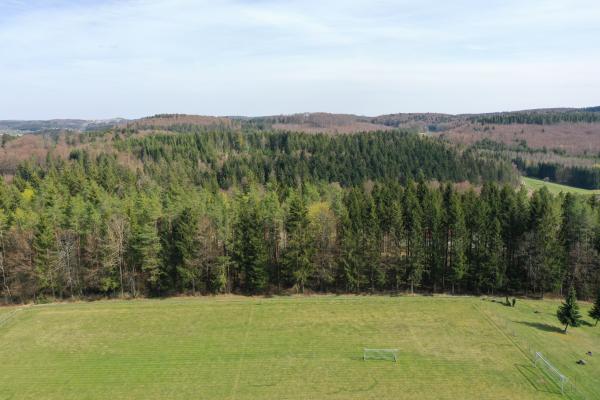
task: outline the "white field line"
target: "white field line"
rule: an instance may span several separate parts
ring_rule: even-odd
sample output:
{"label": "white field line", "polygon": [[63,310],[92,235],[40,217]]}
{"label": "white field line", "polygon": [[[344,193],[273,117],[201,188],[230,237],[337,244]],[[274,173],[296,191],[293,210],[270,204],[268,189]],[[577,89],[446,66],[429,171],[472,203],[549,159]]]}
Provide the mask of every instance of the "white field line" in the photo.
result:
{"label": "white field line", "polygon": [[1,327],[7,323],[9,321],[14,318],[15,315],[22,310],[22,308],[18,308],[2,316],[0,316],[0,327]]}
{"label": "white field line", "polygon": [[246,326],[246,330],[243,342],[241,345],[242,353],[239,358],[237,372],[231,394],[231,399],[234,400],[236,396],[238,388],[244,360],[248,339],[250,331],[250,327],[252,323],[254,308],[254,304],[250,304],[250,311],[248,316],[248,320]]}

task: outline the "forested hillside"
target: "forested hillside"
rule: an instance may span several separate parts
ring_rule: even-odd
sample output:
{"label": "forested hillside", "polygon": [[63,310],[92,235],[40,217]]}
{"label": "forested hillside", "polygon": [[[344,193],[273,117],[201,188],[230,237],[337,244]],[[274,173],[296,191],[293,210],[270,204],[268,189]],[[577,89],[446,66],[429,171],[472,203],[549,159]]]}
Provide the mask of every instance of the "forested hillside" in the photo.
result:
{"label": "forested hillside", "polygon": [[[0,186],[0,289],[5,302],[103,296],[159,296],[183,293],[268,293],[288,291],[368,292],[406,290],[465,293],[517,292],[538,295],[558,291],[574,282],[581,297],[591,295],[599,285],[600,205],[592,198],[554,197],[544,190],[533,194],[514,188],[517,180],[514,168],[506,158],[477,151],[464,151],[440,140],[398,130],[346,135],[305,134],[254,128],[234,129],[226,125],[202,126],[185,123],[159,131],[141,131],[133,127],[55,137],[47,149],[46,156],[21,162]],[[464,180],[471,183],[470,190],[456,190]]]}

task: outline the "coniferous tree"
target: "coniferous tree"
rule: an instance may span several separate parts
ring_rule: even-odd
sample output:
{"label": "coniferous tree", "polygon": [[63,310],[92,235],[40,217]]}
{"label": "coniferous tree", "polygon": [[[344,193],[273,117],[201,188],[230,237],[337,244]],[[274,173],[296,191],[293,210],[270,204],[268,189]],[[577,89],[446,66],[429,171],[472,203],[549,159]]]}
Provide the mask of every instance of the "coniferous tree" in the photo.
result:
{"label": "coniferous tree", "polygon": [[364,227],[363,212],[365,205],[361,202],[362,198],[359,194],[359,189],[353,189],[345,196],[344,201],[346,207],[342,216],[341,229],[341,243],[340,274],[345,286],[346,291],[360,292],[365,279],[364,274],[363,232]]}
{"label": "coniferous tree", "polygon": [[173,240],[176,251],[176,255],[173,261],[177,263],[177,268],[184,285],[191,284],[192,290],[192,294],[195,295],[198,282],[201,277],[201,260],[200,256],[201,246],[198,239],[198,217],[192,209],[186,208],[173,222]]}
{"label": "coniferous tree", "polygon": [[482,264],[483,276],[483,283],[485,288],[493,294],[496,290],[501,288],[504,282],[504,266],[502,258],[502,246],[500,222],[497,218],[492,218],[484,233],[483,242],[484,240]]}
{"label": "coniferous tree", "polygon": [[[543,189],[532,193],[493,183],[511,176],[505,165],[484,161],[469,150],[459,154],[434,140],[423,140],[414,135],[394,132],[347,136],[310,135],[269,132],[263,129],[244,131],[181,126],[171,129],[179,135],[137,135],[135,128],[119,130],[120,139],[109,141],[121,152],[118,156],[74,149],[67,159],[52,155],[37,163],[27,161],[16,167],[13,182],[0,182],[0,215],[5,214],[0,240],[0,291],[6,301],[26,301],[37,296],[158,295],[187,291],[263,293],[271,285],[279,289],[369,291],[393,289],[424,290],[499,291],[541,295],[573,285],[582,298],[593,294],[600,279],[600,202],[575,195],[554,195]],[[461,180],[486,181],[480,195],[473,190],[459,195],[454,184],[437,186],[433,182]],[[69,146],[96,139],[73,134]],[[418,185],[409,179],[417,174]],[[422,170],[415,174],[415,161]]]}
{"label": "coniferous tree", "polygon": [[589,316],[595,320],[595,324],[597,327],[598,322],[600,319],[600,290],[598,290],[596,298],[594,303],[590,311],[589,312]]}
{"label": "coniferous tree", "polygon": [[484,213],[480,216],[484,217],[483,230],[481,237],[482,243],[481,250],[481,265],[480,284],[488,291],[494,292],[502,287],[504,283],[505,271],[505,265],[503,257],[503,246],[500,215],[500,205],[501,201],[500,192],[496,184],[486,182],[483,187],[481,195],[481,204]]}
{"label": "coniferous tree", "polygon": [[501,191],[501,202],[500,219],[501,223],[502,237],[504,244],[504,261],[506,264],[506,285],[509,290],[522,290],[526,283],[522,279],[525,269],[522,256],[519,251],[520,247],[525,240],[524,235],[526,234],[528,217],[529,212],[528,207],[528,194],[524,187],[516,193],[513,188],[509,186],[504,186]]}
{"label": "coniferous tree", "polygon": [[241,275],[241,286],[248,293],[258,293],[265,289],[267,282],[267,277],[266,268],[268,255],[264,240],[263,218],[260,214],[254,195],[246,193],[241,196],[238,201],[238,208],[235,222],[233,228],[232,259]]}
{"label": "coniferous tree", "polygon": [[136,269],[132,277],[131,287],[133,296],[136,296],[138,290],[136,282],[137,274],[142,274],[144,278],[144,283],[148,284],[151,290],[157,290],[161,273],[160,265],[161,263],[160,257],[161,245],[158,233],[154,206],[151,199],[142,194],[136,200],[135,205],[134,218],[132,222],[132,228],[130,245],[132,252],[131,260]]}
{"label": "coniferous tree", "polygon": [[591,294],[586,290],[585,272],[587,265],[591,264],[596,255],[593,248],[593,242],[592,235],[593,231],[592,222],[593,218],[589,204],[576,197],[572,193],[567,193],[562,202],[562,215],[560,233],[559,235],[562,246],[562,252],[561,256],[565,270],[564,278],[566,286],[575,285],[580,293],[587,295]]}
{"label": "coniferous tree", "polygon": [[458,195],[456,194],[451,185],[447,185],[444,195],[444,227],[445,239],[444,243],[445,247],[445,269],[452,286],[452,292],[454,293],[455,286],[460,284],[466,272],[465,243],[465,239],[466,231],[463,212]]}
{"label": "coniferous tree", "polygon": [[577,302],[575,288],[571,287],[569,290],[564,302],[562,304],[557,311],[557,317],[561,323],[565,325],[564,331],[565,335],[569,326],[578,327],[581,323],[581,316],[579,311],[579,307]]}
{"label": "coniferous tree", "polygon": [[405,255],[404,260],[407,282],[408,280],[412,294],[414,292],[414,288],[420,284],[424,268],[422,252],[422,217],[421,210],[414,183],[411,180],[408,184],[403,197],[403,222],[405,245]]}
{"label": "coniferous tree", "polygon": [[362,269],[369,286],[370,291],[372,292],[381,287],[385,278],[385,272],[381,263],[381,250],[380,252],[381,234],[379,220],[375,203],[371,195],[363,190],[361,194],[361,200],[363,205],[361,216],[362,221],[361,234],[361,239]]}
{"label": "coniferous tree", "polygon": [[430,190],[424,182],[420,182],[417,188],[417,192],[420,203],[422,207],[422,213],[423,217],[422,230],[423,237],[422,242],[424,257],[425,269],[427,270],[430,283],[434,292],[436,292],[439,285],[443,285],[443,275],[445,263],[444,243],[445,237],[443,219],[443,199],[438,190]]}
{"label": "coniferous tree", "polygon": [[465,209],[466,239],[466,255],[468,262],[468,274],[466,278],[470,288],[476,293],[480,293],[483,288],[484,276],[484,272],[482,266],[484,251],[483,235],[486,224],[485,208],[480,198],[471,190],[463,196],[463,205]]}
{"label": "coniferous tree", "polygon": [[550,194],[544,186],[532,195],[530,205],[529,232],[524,242],[529,283],[529,287],[543,297],[545,291],[559,288],[561,283],[561,274],[559,230],[560,226],[559,217],[556,211]]}
{"label": "coniferous tree", "polygon": [[303,294],[305,286],[313,274],[314,267],[312,260],[314,247],[310,235],[309,226],[308,211],[301,196],[296,193],[292,193],[290,200],[289,209],[285,224],[288,241],[284,256],[284,263],[288,272],[292,278],[294,286]]}

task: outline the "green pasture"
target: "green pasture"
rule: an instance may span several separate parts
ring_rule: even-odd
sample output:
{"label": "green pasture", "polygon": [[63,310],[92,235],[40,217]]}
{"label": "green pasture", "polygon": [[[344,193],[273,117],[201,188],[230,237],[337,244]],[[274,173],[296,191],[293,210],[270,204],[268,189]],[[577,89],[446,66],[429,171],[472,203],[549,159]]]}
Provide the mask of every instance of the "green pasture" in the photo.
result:
{"label": "green pasture", "polygon": [[[519,301],[514,309],[491,299],[456,297],[317,296],[310,297],[245,298],[241,297],[179,298],[163,300],[110,301],[32,306],[22,309],[0,326],[0,399],[317,399],[561,399],[559,388],[531,362],[531,352],[540,351],[574,382],[566,398],[600,398],[600,327],[584,326],[563,335],[554,315],[558,303],[554,301]],[[399,348],[399,361],[362,361],[362,349],[366,348]],[[574,362],[585,357],[588,365],[580,366]],[[0,318],[9,310],[0,308]],[[593,350],[592,358],[584,354]]]}
{"label": "green pasture", "polygon": [[541,188],[545,186],[550,192],[554,194],[565,193],[569,193],[587,195],[595,195],[600,194],[600,190],[591,190],[574,187],[551,182],[547,182],[542,180],[526,177],[522,177],[522,182],[525,187],[530,190],[536,190]]}

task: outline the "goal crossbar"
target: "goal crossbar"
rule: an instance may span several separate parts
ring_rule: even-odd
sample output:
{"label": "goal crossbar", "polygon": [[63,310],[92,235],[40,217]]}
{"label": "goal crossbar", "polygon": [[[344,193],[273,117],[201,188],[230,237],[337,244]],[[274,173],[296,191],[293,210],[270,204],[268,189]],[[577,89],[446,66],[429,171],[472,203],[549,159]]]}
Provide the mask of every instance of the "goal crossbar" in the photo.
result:
{"label": "goal crossbar", "polygon": [[562,393],[564,393],[564,389],[565,385],[568,381],[568,378],[564,375],[545,358],[542,353],[536,351],[535,355],[535,359],[534,364],[537,369],[539,363],[540,364],[543,365],[546,372],[552,377],[558,380],[560,388]]}
{"label": "goal crossbar", "polygon": [[391,359],[395,362],[397,362],[398,354],[399,349],[389,349],[363,348],[363,360],[373,359],[374,360],[380,360]]}

